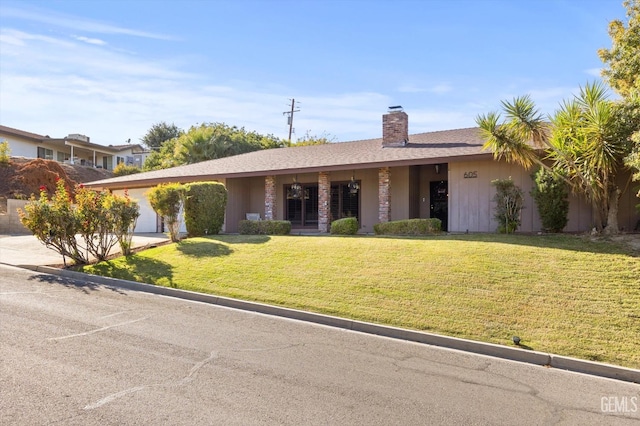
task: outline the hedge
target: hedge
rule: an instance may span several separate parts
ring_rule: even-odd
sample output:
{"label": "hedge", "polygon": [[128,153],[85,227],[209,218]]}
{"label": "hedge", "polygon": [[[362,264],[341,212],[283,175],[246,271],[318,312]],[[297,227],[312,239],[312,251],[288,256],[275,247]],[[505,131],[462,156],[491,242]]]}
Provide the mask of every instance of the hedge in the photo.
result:
{"label": "hedge", "polygon": [[428,219],[412,219],[378,223],[374,225],[374,231],[376,235],[427,235],[440,233],[442,224],[440,219],[434,218]]}
{"label": "hedge", "polygon": [[241,220],[239,223],[239,233],[243,235],[288,235],[291,231],[291,221],[275,220],[262,220],[258,221],[246,220]]}
{"label": "hedge", "polygon": [[355,235],[359,228],[358,220],[354,217],[348,217],[333,221],[331,224],[330,233],[338,235]]}
{"label": "hedge", "polygon": [[187,232],[190,237],[214,234],[218,234],[222,228],[227,200],[227,191],[224,185],[218,182],[195,182],[185,185],[184,215]]}

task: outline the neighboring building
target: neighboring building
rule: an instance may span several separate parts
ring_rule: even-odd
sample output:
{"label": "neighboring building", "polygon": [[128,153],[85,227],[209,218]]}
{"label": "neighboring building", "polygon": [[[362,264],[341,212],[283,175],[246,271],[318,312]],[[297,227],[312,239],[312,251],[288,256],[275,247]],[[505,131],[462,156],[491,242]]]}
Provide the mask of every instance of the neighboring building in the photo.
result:
{"label": "neighboring building", "polygon": [[30,158],[42,158],[67,163],[112,170],[118,164],[123,162],[129,165],[141,167],[149,153],[139,144],[111,145],[107,146],[91,143],[89,137],[78,134],[71,134],[63,138],[52,138],[0,125],[0,141],[8,140],[11,156]]}
{"label": "neighboring building", "polygon": [[[129,194],[140,202],[141,213],[135,232],[160,232],[160,222],[146,199],[145,192],[159,183],[168,182],[219,181],[227,185],[228,195],[224,232],[233,233],[238,232],[238,223],[250,214],[259,214],[262,219],[290,220],[294,231],[327,231],[332,220],[349,216],[358,217],[361,233],[372,233],[375,223],[412,218],[441,218],[444,229],[450,232],[495,232],[497,225],[494,216],[494,189],[491,180],[511,177],[524,193],[525,201],[520,232],[538,232],[541,227],[536,207],[529,193],[532,185],[530,172],[517,165],[494,160],[492,153],[482,149],[483,141],[477,128],[470,128],[408,135],[408,114],[396,108],[383,116],[382,138],[350,142],[264,150],[193,164],[88,183],[88,187],[109,189],[122,194],[126,188]],[[565,232],[589,231],[593,226],[591,207],[583,200],[572,196],[570,200],[569,222]],[[637,201],[632,191],[626,191],[620,201],[619,224],[626,230],[634,229],[640,218],[634,207]]]}

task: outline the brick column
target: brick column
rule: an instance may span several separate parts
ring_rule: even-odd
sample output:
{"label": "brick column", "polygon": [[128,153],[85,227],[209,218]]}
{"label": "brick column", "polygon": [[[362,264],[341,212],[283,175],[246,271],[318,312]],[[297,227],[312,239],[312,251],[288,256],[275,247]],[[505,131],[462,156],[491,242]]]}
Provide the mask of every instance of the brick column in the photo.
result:
{"label": "brick column", "polygon": [[378,218],[379,222],[387,222],[391,220],[391,204],[390,181],[390,167],[384,167],[379,169],[378,173],[379,197],[379,216]]}
{"label": "brick column", "polygon": [[276,176],[265,176],[265,220],[276,220]]}
{"label": "brick column", "polygon": [[325,172],[319,172],[318,181],[319,186],[318,191],[318,231],[325,233],[329,231],[330,195],[330,187],[329,174]]}

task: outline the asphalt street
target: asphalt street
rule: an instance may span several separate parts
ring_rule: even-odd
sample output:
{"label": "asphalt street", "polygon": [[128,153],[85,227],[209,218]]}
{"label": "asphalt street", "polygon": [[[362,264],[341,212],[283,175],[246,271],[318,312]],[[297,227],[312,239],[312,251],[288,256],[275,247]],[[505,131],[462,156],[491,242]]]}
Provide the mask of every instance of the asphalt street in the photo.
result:
{"label": "asphalt street", "polygon": [[640,385],[467,353],[162,296],[97,285],[0,265],[0,425],[48,424],[95,425],[119,424],[258,425],[264,424],[345,425],[491,424],[640,425]]}

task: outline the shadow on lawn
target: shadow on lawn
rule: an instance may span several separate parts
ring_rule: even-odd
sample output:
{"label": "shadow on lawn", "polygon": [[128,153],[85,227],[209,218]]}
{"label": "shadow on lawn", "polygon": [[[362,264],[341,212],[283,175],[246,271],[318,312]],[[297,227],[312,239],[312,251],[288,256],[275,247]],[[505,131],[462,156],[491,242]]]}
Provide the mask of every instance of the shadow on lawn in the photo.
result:
{"label": "shadow on lawn", "polygon": [[173,280],[173,268],[169,263],[150,258],[137,256],[128,256],[123,258],[126,264],[119,268],[118,264],[110,261],[101,262],[92,266],[92,270],[88,272],[98,275],[138,282],[151,284],[166,285],[171,287],[175,287]]}
{"label": "shadow on lawn", "polygon": [[187,239],[179,242],[176,246],[177,250],[183,254],[188,256],[200,258],[207,257],[214,257],[227,256],[234,252],[227,246],[210,238],[205,239],[199,238],[197,239]]}
{"label": "shadow on lawn", "polygon": [[531,234],[446,234],[442,235],[422,236],[375,236],[383,238],[414,239],[480,242],[526,246],[591,253],[626,255],[632,257],[640,257],[640,234],[627,234],[609,237],[600,236],[594,237],[582,234],[578,235],[572,234],[545,234],[541,235]]}

